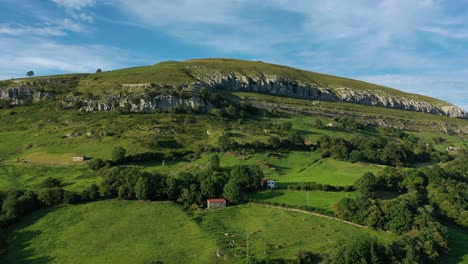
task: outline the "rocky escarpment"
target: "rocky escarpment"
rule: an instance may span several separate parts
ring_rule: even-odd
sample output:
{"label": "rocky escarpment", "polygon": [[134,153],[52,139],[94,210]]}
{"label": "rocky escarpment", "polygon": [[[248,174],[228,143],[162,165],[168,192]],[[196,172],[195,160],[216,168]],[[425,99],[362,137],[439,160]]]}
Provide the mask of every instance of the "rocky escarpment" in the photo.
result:
{"label": "rocky escarpment", "polygon": [[62,101],[62,106],[66,108],[76,108],[82,111],[88,112],[101,111],[123,110],[130,112],[140,112],[147,113],[157,111],[165,111],[173,109],[186,110],[201,112],[206,112],[212,109],[213,105],[197,96],[194,96],[186,98],[164,94],[157,95],[152,97],[143,94],[139,96],[132,95],[131,97],[127,96],[113,95],[100,98],[88,99],[78,96],[68,97]]}
{"label": "rocky escarpment", "polygon": [[[133,112],[148,112],[154,110],[167,110],[173,108],[182,107],[204,111],[210,110],[212,106],[209,102],[203,100],[196,96],[197,92],[203,87],[213,90],[220,89],[235,91],[243,91],[276,95],[312,100],[317,100],[333,102],[344,102],[428,113],[460,118],[468,118],[468,113],[457,107],[441,101],[433,100],[399,92],[393,93],[380,89],[365,90],[346,87],[329,87],[315,83],[303,78],[290,78],[272,74],[256,73],[244,74],[239,72],[223,73],[206,67],[194,66],[186,66],[186,73],[194,80],[181,87],[191,91],[194,96],[186,98],[165,94],[149,97],[145,95],[134,95],[132,89],[127,89],[125,84],[120,84],[130,95],[122,97],[120,92],[97,99],[90,99],[69,97],[64,99],[64,105],[79,104],[73,101],[82,101],[81,111],[108,111],[124,107]],[[30,102],[35,102],[53,98],[55,94],[59,94],[62,99],[76,88],[78,81],[76,76],[70,79],[47,80],[42,83],[12,83],[7,87],[0,88],[0,100],[11,105],[20,105]],[[164,87],[177,88],[170,84],[153,84],[155,85],[145,84],[147,89],[159,90],[157,87]]]}
{"label": "rocky escarpment", "polygon": [[205,70],[201,72],[198,68],[193,75],[199,82],[194,86],[203,86],[215,89],[226,89],[234,91],[245,91],[293,97],[312,100],[320,100],[334,102],[346,102],[372,106],[379,106],[398,109],[450,116],[460,118],[468,118],[468,113],[457,107],[449,104],[443,105],[428,102],[420,99],[416,96],[402,96],[388,93],[382,90],[360,90],[344,87],[321,87],[313,82],[307,83],[289,79],[274,75],[246,75],[238,73],[223,74],[219,72]]}
{"label": "rocky escarpment", "polygon": [[53,98],[53,94],[48,92],[38,90],[29,86],[22,84],[22,85],[0,89],[0,100],[5,100],[8,104],[13,106],[18,105],[23,105],[30,102],[37,102]]}

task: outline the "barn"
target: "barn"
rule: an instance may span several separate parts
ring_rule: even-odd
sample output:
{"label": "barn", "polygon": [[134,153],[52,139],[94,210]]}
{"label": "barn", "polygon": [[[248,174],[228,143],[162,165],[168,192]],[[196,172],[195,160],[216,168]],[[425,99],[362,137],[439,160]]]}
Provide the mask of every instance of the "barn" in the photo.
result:
{"label": "barn", "polygon": [[209,209],[218,208],[222,208],[226,207],[226,200],[224,199],[208,199],[207,202],[207,208]]}

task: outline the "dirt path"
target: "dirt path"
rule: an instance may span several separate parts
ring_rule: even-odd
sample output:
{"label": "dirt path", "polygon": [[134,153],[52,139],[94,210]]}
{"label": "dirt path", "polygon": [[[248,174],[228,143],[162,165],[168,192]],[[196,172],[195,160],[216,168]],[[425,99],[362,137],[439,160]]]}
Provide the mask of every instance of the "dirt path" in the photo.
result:
{"label": "dirt path", "polygon": [[280,209],[288,211],[298,212],[316,216],[319,217],[337,221],[351,225],[362,228],[367,228],[369,227],[365,226],[351,222],[334,217],[329,216],[313,212],[302,210],[294,208],[289,208],[278,206],[269,205],[256,203],[248,203],[251,204],[258,205],[268,207]]}

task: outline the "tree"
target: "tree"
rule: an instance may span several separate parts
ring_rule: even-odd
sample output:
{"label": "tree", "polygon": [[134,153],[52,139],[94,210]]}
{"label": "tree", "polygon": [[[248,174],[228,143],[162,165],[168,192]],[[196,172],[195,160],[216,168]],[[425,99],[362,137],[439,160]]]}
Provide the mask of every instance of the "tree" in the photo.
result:
{"label": "tree", "polygon": [[320,255],[315,254],[309,251],[301,250],[297,255],[297,259],[296,259],[295,263],[300,264],[308,264],[321,263],[321,260]]}
{"label": "tree", "polygon": [[241,200],[241,185],[234,179],[230,179],[226,185],[224,187],[223,197],[227,199],[230,203],[236,204],[240,202]]}
{"label": "tree", "polygon": [[304,140],[300,133],[296,131],[294,132],[290,132],[288,135],[288,140],[290,143],[291,144],[295,146],[304,146]]}
{"label": "tree", "polygon": [[248,192],[255,191],[261,188],[261,181],[264,177],[263,172],[258,165],[236,165],[231,171],[231,179],[229,180],[234,180],[239,183],[243,190]]}
{"label": "tree", "polygon": [[352,220],[357,210],[356,200],[349,198],[343,198],[334,205],[334,208],[337,216],[342,219],[348,220]]}
{"label": "tree", "polygon": [[359,191],[362,195],[366,196],[370,196],[374,189],[377,183],[377,180],[374,174],[372,173],[367,172],[360,178],[354,183],[354,185],[357,191]]}
{"label": "tree", "polygon": [[140,176],[137,181],[135,187],[135,194],[137,199],[142,200],[148,200],[150,197],[150,182],[147,176]]}
{"label": "tree", "polygon": [[52,187],[54,188],[44,188],[40,190],[39,191],[37,199],[46,206],[50,206],[54,205],[59,204],[63,201],[64,190],[62,188],[56,187]]}
{"label": "tree", "polygon": [[228,135],[223,135],[218,138],[218,146],[221,151],[227,151],[231,146],[231,141]]}
{"label": "tree", "polygon": [[350,161],[354,163],[359,161],[363,159],[364,157],[364,156],[361,151],[357,150],[353,150],[353,152],[352,150],[349,156]]}
{"label": "tree", "polygon": [[102,71],[102,69],[98,68],[96,71],[96,73],[101,73]]}
{"label": "tree", "polygon": [[208,166],[208,172],[211,173],[212,173],[219,170],[220,168],[220,163],[219,156],[215,154],[210,158],[210,160]]}
{"label": "tree", "polygon": [[106,162],[101,159],[93,159],[87,162],[88,167],[92,170],[98,170],[106,165]]}
{"label": "tree", "polygon": [[25,74],[29,77],[35,76],[34,75],[34,71],[29,71]]}
{"label": "tree", "polygon": [[314,128],[320,129],[324,128],[323,122],[319,119],[316,119],[314,122]]}
{"label": "tree", "polygon": [[336,249],[330,257],[331,259],[331,263],[341,263],[345,264],[364,263],[373,263],[371,264],[384,263],[389,258],[385,253],[385,247],[379,243],[377,239],[373,237],[366,233],[358,233],[342,240],[338,243]]}
{"label": "tree", "polygon": [[43,188],[47,188],[60,187],[61,183],[62,182],[58,179],[50,177],[48,177],[41,183],[40,187]]}
{"label": "tree", "polygon": [[123,147],[117,147],[113,149],[112,154],[112,161],[117,164],[121,164],[124,160],[125,159],[126,151]]}
{"label": "tree", "polygon": [[98,186],[96,184],[92,184],[91,186],[83,191],[81,195],[81,200],[86,201],[94,201],[98,199],[100,195]]}
{"label": "tree", "polygon": [[389,220],[385,225],[385,229],[396,233],[401,234],[407,231],[411,228],[413,220],[413,214],[407,207],[406,202],[396,200],[394,201],[391,200],[383,204],[386,206],[382,209],[386,213]]}

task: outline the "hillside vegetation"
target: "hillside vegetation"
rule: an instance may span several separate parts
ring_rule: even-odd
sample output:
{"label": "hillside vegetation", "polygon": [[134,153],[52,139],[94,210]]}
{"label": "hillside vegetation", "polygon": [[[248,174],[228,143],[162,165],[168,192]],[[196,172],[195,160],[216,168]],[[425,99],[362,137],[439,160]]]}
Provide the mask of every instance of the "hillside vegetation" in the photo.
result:
{"label": "hillside vegetation", "polygon": [[[294,261],[301,263],[454,263],[466,261],[468,253],[464,244],[468,222],[468,122],[457,109],[441,101],[349,79],[313,73],[268,63],[221,59],[205,59],[180,62],[164,62],[156,65],[91,74],[73,74],[4,81],[0,85],[0,263],[45,262],[120,263],[244,263],[248,257],[251,263],[287,263]],[[215,210],[206,209],[209,198],[225,198],[229,207]],[[266,178],[274,180],[276,187],[271,191],[262,183]],[[73,157],[84,157],[85,161],[75,161]]]}

